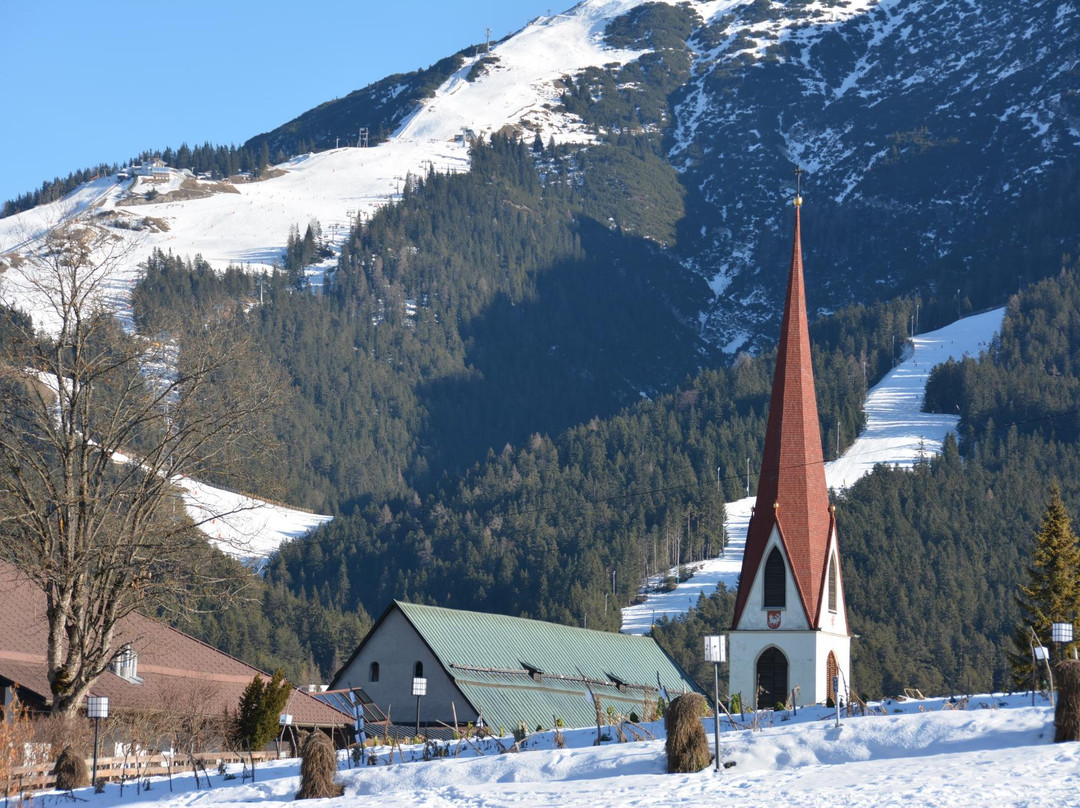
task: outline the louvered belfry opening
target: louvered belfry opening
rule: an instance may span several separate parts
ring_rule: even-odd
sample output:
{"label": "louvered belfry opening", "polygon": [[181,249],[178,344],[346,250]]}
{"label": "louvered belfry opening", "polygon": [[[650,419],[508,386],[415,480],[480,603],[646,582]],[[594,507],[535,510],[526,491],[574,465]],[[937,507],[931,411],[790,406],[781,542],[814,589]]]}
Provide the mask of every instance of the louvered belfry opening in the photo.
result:
{"label": "louvered belfry opening", "polygon": [[765,568],[763,581],[764,587],[764,598],[763,607],[773,609],[786,608],[786,567],[782,554],[779,549],[774,547],[768,557]]}
{"label": "louvered belfry opening", "polygon": [[828,580],[829,591],[828,602],[828,607],[831,612],[837,612],[838,608],[838,602],[839,580],[837,565],[837,558],[834,556],[830,558],[830,564]]}

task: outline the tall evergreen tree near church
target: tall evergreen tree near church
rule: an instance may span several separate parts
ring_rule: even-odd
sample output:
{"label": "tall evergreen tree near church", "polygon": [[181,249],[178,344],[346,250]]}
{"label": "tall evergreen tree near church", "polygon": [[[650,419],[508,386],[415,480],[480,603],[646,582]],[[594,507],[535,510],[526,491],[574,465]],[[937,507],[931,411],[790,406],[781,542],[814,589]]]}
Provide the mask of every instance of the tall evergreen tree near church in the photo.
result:
{"label": "tall evergreen tree near church", "polygon": [[[1011,657],[1015,680],[1021,685],[1029,682],[1031,674],[1030,626],[1036,633],[1042,645],[1051,646],[1051,623],[1056,622],[1073,622],[1075,632],[1080,614],[1080,542],[1072,528],[1070,518],[1062,500],[1059,487],[1056,483],[1052,488],[1050,498],[1035,540],[1031,564],[1027,570],[1027,583],[1019,585],[1017,599],[1021,617],[1014,640],[1015,650]],[[1070,645],[1063,650],[1068,654],[1074,646]]]}

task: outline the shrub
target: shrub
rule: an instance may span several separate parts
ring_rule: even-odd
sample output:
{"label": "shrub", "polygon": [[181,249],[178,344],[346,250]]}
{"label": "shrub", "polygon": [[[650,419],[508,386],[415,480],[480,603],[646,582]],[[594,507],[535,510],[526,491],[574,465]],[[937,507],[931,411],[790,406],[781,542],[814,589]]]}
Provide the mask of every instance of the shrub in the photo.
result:
{"label": "shrub", "polygon": [[269,682],[265,682],[261,675],[256,675],[243,692],[234,723],[231,740],[241,749],[257,750],[262,748],[277,735],[279,723],[279,715],[286,705],[292,688],[284,677],[283,673],[279,668]]}

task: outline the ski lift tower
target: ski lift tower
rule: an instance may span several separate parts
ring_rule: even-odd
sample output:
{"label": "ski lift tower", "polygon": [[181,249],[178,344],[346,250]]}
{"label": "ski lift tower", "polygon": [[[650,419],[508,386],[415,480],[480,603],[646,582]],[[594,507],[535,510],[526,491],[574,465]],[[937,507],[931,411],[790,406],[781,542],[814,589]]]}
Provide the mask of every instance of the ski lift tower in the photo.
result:
{"label": "ski lift tower", "polygon": [[369,131],[368,127],[360,127],[358,134],[358,148],[367,148],[369,144]]}

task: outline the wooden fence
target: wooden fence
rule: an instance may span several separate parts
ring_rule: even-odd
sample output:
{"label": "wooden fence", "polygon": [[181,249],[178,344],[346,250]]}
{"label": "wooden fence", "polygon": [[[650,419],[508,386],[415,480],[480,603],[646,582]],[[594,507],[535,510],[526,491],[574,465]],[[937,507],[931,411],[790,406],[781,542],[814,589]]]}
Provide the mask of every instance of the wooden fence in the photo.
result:
{"label": "wooden fence", "polygon": [[[249,762],[252,757],[256,764],[278,758],[278,753],[273,750],[254,752],[251,757],[230,752],[218,752],[198,753],[191,757],[184,755],[174,755],[170,757],[157,753],[146,753],[138,756],[97,758],[97,779],[113,782],[130,782],[133,789],[137,780],[168,775],[170,771],[174,775],[192,771],[194,758],[194,766],[201,778],[204,771],[213,777],[218,777],[218,766]],[[0,783],[0,791],[7,791],[2,796],[10,796],[54,789],[56,779],[52,771],[56,763],[52,761],[38,765],[15,767],[8,784]],[[91,772],[93,759],[86,758],[87,770]]]}

